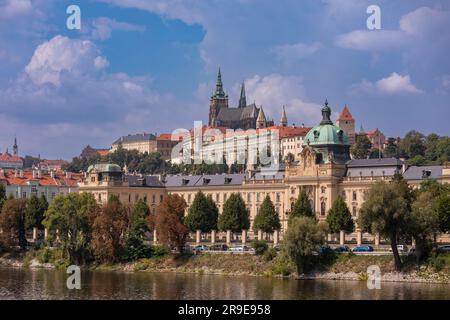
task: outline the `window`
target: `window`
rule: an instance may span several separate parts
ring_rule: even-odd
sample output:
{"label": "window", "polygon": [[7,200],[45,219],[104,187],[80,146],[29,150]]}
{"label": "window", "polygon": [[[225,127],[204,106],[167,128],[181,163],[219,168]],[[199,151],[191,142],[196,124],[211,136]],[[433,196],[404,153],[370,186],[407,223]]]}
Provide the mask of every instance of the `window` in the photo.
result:
{"label": "window", "polygon": [[353,201],[357,201],[357,192],[355,191],[353,191],[352,196]]}
{"label": "window", "polygon": [[326,204],[323,200],[321,203],[321,216],[325,216],[326,214]]}
{"label": "window", "polygon": [[223,196],[223,200],[225,203],[227,199],[227,195],[225,192]]}
{"label": "window", "polygon": [[188,203],[192,202],[191,201],[191,194],[188,194]]}
{"label": "window", "polygon": [[147,203],[147,195],[144,195],[143,201],[146,203]]}
{"label": "window", "polygon": [[326,191],[326,187],[321,187],[321,192],[323,195]]}
{"label": "window", "polygon": [[36,185],[32,185],[31,188],[31,193],[33,194],[37,194],[37,189]]}
{"label": "window", "polygon": [[357,208],[358,207],[354,206],[353,205],[352,212],[353,217],[356,217],[357,215]]}
{"label": "window", "polygon": [[216,202],[218,203],[220,200],[220,195],[218,192],[216,195]]}
{"label": "window", "polygon": [[257,196],[257,202],[261,201],[260,200],[260,194],[258,191]]}
{"label": "window", "polygon": [[26,198],[27,197],[27,193],[26,192],[22,192],[22,198]]}
{"label": "window", "polygon": [[164,197],[161,193],[160,198],[160,203],[163,202],[164,198]]}
{"label": "window", "polygon": [[280,193],[277,193],[276,196],[276,202],[280,202]]}
{"label": "window", "polygon": [[247,202],[251,203],[251,193],[248,193],[247,196]]}
{"label": "window", "polygon": [[154,204],[156,201],[156,196],[154,193],[152,196],[152,203]]}

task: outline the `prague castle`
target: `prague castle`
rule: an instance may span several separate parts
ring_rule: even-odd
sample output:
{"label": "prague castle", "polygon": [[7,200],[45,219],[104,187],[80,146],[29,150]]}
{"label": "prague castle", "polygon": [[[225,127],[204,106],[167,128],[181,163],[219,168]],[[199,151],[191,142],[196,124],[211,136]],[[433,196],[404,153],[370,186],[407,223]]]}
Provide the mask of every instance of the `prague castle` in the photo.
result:
{"label": "prague castle", "polygon": [[273,126],[274,122],[266,119],[262,106],[260,108],[256,107],[255,103],[248,105],[247,104],[245,88],[245,84],[242,83],[239,101],[237,108],[229,108],[228,94],[226,94],[223,88],[222,78],[220,69],[219,68],[215,90],[211,96],[210,102],[208,126],[213,127],[226,127],[232,129],[244,129],[242,130],[262,128],[269,126]]}

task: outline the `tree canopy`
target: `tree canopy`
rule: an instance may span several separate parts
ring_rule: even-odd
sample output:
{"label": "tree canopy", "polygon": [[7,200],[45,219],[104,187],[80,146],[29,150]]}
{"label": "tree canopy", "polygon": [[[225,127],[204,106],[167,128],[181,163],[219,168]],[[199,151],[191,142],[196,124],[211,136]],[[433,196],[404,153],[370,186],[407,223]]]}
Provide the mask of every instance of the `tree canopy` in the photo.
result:
{"label": "tree canopy", "polygon": [[218,226],[220,230],[225,231],[230,230],[233,232],[239,232],[243,230],[248,230],[250,226],[249,213],[246,207],[245,203],[240,194],[232,193],[226,201],[224,205],[222,214],[219,217]]}
{"label": "tree canopy", "polygon": [[190,232],[196,232],[196,230],[200,230],[202,232],[209,232],[212,230],[217,230],[218,214],[218,210],[216,205],[210,196],[206,197],[203,192],[199,191],[195,196],[194,200],[188,211],[188,215],[186,216],[184,221]]}
{"label": "tree canopy", "polygon": [[260,230],[267,233],[272,233],[276,230],[278,230],[282,227],[278,215],[272,202],[268,194],[263,201],[259,209],[254,221],[253,227],[254,231]]}
{"label": "tree canopy", "polygon": [[350,211],[347,206],[344,200],[341,196],[338,196],[333,203],[331,208],[328,213],[326,220],[332,233],[337,233],[341,231],[348,233],[354,232],[354,222],[351,215]]}
{"label": "tree canopy", "polygon": [[315,218],[315,215],[312,208],[311,209],[311,204],[308,196],[305,191],[301,191],[299,195],[299,196],[294,204],[292,209],[291,211],[290,218],[297,217],[308,217]]}
{"label": "tree canopy", "polygon": [[0,244],[5,248],[12,249],[18,245],[22,250],[26,250],[27,242],[25,234],[25,215],[27,203],[27,199],[9,199],[4,202],[2,210],[0,214],[0,227],[3,231],[0,235]]}

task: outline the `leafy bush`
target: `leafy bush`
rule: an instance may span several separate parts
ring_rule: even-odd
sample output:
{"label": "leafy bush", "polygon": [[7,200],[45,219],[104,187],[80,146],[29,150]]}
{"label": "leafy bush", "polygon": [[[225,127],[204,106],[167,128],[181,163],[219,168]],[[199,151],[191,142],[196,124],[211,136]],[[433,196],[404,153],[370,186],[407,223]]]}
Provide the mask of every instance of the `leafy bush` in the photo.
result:
{"label": "leafy bush", "polygon": [[169,250],[166,246],[158,245],[153,245],[151,248],[151,255],[155,257],[161,257],[166,255],[169,254]]}
{"label": "leafy bush", "polygon": [[37,251],[36,256],[39,262],[43,264],[46,263],[50,263],[53,258],[52,250],[49,248],[45,247]]}
{"label": "leafy bush", "polygon": [[263,259],[268,262],[273,260],[277,255],[277,251],[273,248],[270,248],[266,250],[263,255]]}
{"label": "leafy bush", "polygon": [[262,255],[268,250],[268,246],[266,242],[267,241],[261,240],[253,240],[251,245],[255,250],[255,254],[258,255]]}
{"label": "leafy bush", "polygon": [[429,259],[428,261],[429,265],[433,268],[435,272],[439,272],[443,270],[444,269],[446,264],[446,260],[445,257],[442,256],[437,254],[433,254]]}
{"label": "leafy bush", "polygon": [[288,276],[294,272],[295,270],[295,264],[293,264],[291,260],[287,254],[283,252],[281,252],[274,260],[273,264],[272,265],[272,270],[273,274],[277,275]]}

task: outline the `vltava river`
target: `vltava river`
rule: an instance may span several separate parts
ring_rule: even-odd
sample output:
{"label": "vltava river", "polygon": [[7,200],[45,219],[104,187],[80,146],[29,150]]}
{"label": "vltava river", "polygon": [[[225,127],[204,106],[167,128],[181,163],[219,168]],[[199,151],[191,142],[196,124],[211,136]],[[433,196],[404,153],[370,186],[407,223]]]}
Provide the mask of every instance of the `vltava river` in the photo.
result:
{"label": "vltava river", "polygon": [[319,299],[450,299],[450,285],[407,283],[381,283],[381,290],[368,290],[365,282],[353,281],[299,281],[291,279],[277,279],[261,277],[238,276],[240,277],[208,275],[164,273],[132,273],[105,271],[82,271],[81,284],[81,290],[69,290],[66,286],[67,274],[62,271],[53,270],[0,268],[0,299],[178,299],[296,299],[300,300]]}

